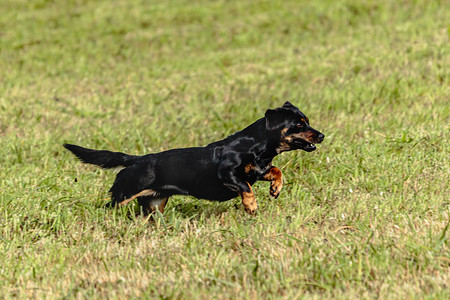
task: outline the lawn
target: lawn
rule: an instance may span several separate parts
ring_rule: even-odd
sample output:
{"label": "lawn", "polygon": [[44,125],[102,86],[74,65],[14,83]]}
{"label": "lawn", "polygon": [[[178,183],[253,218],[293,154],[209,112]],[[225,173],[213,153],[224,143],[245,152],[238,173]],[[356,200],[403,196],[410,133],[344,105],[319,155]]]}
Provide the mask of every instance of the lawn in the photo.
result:
{"label": "lawn", "polygon": [[[450,299],[450,187],[449,139],[450,101],[449,1],[355,1],[183,1],[98,1],[2,0],[0,7],[0,298],[96,299],[115,298],[210,299],[350,299],[371,298],[394,299]],[[286,152],[273,161],[284,173],[284,189],[277,200],[270,199],[268,182],[257,183],[254,190],[259,204],[258,214],[252,217],[245,213],[239,199],[218,203],[181,196],[171,197],[163,215],[158,215],[154,224],[135,214],[136,204],[114,210],[104,209],[115,173],[81,163],[61,146],[66,142],[92,148],[143,154],[181,147],[205,145],[238,131],[264,115],[266,109],[280,106],[287,100],[297,105],[326,137],[315,152]]]}

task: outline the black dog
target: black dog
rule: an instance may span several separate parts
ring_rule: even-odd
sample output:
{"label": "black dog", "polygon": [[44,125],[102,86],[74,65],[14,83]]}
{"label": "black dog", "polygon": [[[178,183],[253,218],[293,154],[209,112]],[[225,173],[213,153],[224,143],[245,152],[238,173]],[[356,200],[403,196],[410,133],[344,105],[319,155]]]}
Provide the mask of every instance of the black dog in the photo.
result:
{"label": "black dog", "polygon": [[207,200],[224,201],[240,196],[246,212],[252,214],[257,210],[257,204],[251,186],[258,180],[271,181],[270,195],[277,198],[282,188],[282,172],[276,167],[272,166],[272,161],[275,156],[285,151],[300,149],[310,152],[316,149],[314,143],[322,143],[324,135],[310,126],[308,118],[296,107],[287,101],[283,106],[274,110],[270,109],[266,111],[265,116],[244,129],[222,140],[210,144],[204,147],[198,147],[168,150],[163,152],[141,156],[133,156],[118,152],[112,152],[104,150],[93,150],[70,144],[63,145],[85,163],[97,165],[103,168],[125,167],[117,175],[114,183],[110,190],[112,198],[109,206],[124,205],[137,198],[145,214],[149,214],[157,209],[162,212],[170,196],[177,194],[188,195]]}

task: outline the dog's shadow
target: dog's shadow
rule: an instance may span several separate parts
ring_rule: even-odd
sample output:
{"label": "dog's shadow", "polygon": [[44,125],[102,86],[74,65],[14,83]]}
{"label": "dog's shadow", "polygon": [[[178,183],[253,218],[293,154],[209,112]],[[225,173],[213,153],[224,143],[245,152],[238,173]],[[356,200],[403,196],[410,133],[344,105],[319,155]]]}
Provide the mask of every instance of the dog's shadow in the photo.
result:
{"label": "dog's shadow", "polygon": [[[164,213],[154,213],[156,217],[171,218],[176,218],[194,220],[200,221],[198,220],[205,218],[209,218],[213,216],[219,216],[232,210],[239,210],[240,208],[237,201],[215,202],[211,202],[206,200],[190,199],[181,199],[178,197],[174,197],[173,201],[169,202]],[[115,209],[120,209],[125,216],[130,219],[134,219],[142,217],[144,218],[149,217],[144,215],[141,208],[135,200],[126,206],[117,208],[111,207],[109,202],[102,202],[95,205],[97,208],[111,211]]]}
{"label": "dog's shadow", "polygon": [[235,201],[225,202],[210,202],[206,200],[194,200],[187,202],[183,201],[183,203],[175,203],[173,207],[168,207],[168,211],[172,210],[177,215],[182,218],[192,219],[209,218],[213,216],[219,216],[231,210],[239,209],[239,207]]}

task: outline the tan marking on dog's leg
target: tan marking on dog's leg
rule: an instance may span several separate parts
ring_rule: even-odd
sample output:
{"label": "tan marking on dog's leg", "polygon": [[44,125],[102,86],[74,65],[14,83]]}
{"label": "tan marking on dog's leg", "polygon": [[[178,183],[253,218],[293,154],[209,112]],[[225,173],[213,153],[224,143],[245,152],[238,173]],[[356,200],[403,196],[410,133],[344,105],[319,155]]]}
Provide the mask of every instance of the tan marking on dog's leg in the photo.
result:
{"label": "tan marking on dog's leg", "polygon": [[276,167],[271,167],[268,172],[264,175],[264,179],[271,182],[270,191],[270,195],[276,199],[279,195],[282,189],[283,185],[283,176],[281,170]]}
{"label": "tan marking on dog's leg", "polygon": [[142,191],[136,194],[129,198],[124,200],[118,204],[118,206],[122,206],[127,204],[138,197],[143,196],[154,196],[157,194],[154,190],[148,189],[144,190],[142,190]]}
{"label": "tan marking on dog's leg", "polygon": [[250,185],[250,184],[247,183],[248,187],[250,188],[250,192],[243,192],[241,193],[242,201],[245,211],[250,214],[254,214],[256,212],[257,208],[257,204],[255,196]]}
{"label": "tan marking on dog's leg", "polygon": [[164,198],[158,199],[153,199],[150,204],[150,208],[152,212],[156,212],[156,210],[158,210],[162,213],[163,213],[168,200],[168,197]]}
{"label": "tan marking on dog's leg", "polygon": [[164,198],[155,198],[151,196],[149,197],[142,197],[138,198],[139,204],[141,205],[142,209],[141,213],[145,218],[145,222],[152,221],[154,221],[156,211],[163,213],[166,205],[168,201],[168,197]]}

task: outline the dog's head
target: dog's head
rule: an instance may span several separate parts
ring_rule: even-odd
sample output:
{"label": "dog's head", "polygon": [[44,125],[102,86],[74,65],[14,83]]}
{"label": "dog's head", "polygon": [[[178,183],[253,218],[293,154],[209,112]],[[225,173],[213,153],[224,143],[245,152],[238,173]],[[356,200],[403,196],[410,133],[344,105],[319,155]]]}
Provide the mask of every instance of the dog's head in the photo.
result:
{"label": "dog's head", "polygon": [[286,151],[301,149],[308,152],[314,151],[316,148],[315,144],[323,142],[324,134],[316,130],[309,125],[309,119],[296,107],[289,102],[286,102],[282,107],[274,109],[267,110],[265,114],[266,124],[266,129],[269,134],[275,136],[278,141],[279,138],[279,146],[275,149],[279,153]]}

